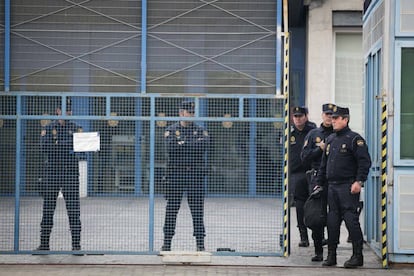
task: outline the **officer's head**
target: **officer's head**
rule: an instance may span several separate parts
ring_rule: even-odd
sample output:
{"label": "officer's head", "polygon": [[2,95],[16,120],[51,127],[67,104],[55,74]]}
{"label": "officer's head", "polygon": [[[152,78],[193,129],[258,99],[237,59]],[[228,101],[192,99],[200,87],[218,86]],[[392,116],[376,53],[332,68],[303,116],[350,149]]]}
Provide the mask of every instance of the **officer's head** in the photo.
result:
{"label": "officer's head", "polygon": [[296,106],[292,108],[292,110],[293,122],[295,126],[296,127],[301,130],[302,129],[303,129],[308,119],[308,110],[306,107],[302,106]]}
{"label": "officer's head", "polygon": [[[59,107],[58,106],[55,110],[56,115],[61,116],[62,114],[62,109]],[[71,114],[72,116],[72,113],[69,105],[67,108],[66,115],[70,116]],[[64,124],[65,123],[63,119],[59,119],[58,121],[60,124]]]}
{"label": "officer's head", "polygon": [[[194,107],[195,105],[193,101],[182,101],[179,107],[179,116],[182,117],[193,117],[194,115]],[[191,121],[181,121],[181,123],[184,127],[185,126],[192,123]]]}
{"label": "officer's head", "polygon": [[333,129],[336,131],[338,131],[342,129],[348,125],[350,117],[349,110],[348,108],[343,107],[335,106],[333,110],[332,117],[332,121]]}
{"label": "officer's head", "polygon": [[322,124],[327,127],[333,126],[332,125],[332,117],[333,110],[335,106],[335,105],[331,103],[327,103],[322,105]]}

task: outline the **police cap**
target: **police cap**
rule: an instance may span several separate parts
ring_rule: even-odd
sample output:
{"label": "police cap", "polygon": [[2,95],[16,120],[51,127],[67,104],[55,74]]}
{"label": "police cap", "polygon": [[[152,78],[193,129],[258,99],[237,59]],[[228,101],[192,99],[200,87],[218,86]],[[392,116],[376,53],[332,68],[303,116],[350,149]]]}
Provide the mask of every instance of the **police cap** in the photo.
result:
{"label": "police cap", "polygon": [[292,110],[293,114],[294,115],[307,115],[308,113],[308,109],[306,107],[300,106],[295,106],[295,108],[294,106]]}
{"label": "police cap", "polygon": [[332,117],[348,117],[349,115],[349,109],[347,108],[336,106],[335,106],[333,110]]}
{"label": "police cap", "polygon": [[187,110],[189,112],[194,112],[194,102],[192,101],[185,101],[181,102],[179,109],[180,108],[182,110]]}
{"label": "police cap", "polygon": [[323,103],[322,108],[323,113],[330,114],[334,113],[333,112],[333,108],[334,110],[335,105],[331,103],[326,103],[328,104],[324,104]]}

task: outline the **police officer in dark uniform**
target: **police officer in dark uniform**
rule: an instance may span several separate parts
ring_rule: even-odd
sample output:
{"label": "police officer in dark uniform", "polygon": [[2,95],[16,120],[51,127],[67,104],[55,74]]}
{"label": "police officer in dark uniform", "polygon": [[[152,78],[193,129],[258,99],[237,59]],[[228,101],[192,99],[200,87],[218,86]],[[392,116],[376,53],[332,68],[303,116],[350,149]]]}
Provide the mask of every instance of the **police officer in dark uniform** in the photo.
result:
{"label": "police officer in dark uniform", "polygon": [[[165,132],[166,147],[168,155],[167,178],[166,197],[167,201],[164,228],[164,242],[161,251],[170,251],[172,239],[175,233],[176,221],[177,216],[184,193],[186,193],[189,207],[190,208],[193,222],[193,235],[196,239],[197,251],[205,251],[204,242],[205,233],[204,220],[204,189],[205,167],[205,155],[210,145],[210,138],[208,132],[202,127],[190,121],[182,120],[168,127]],[[194,117],[194,102],[190,101],[185,101],[180,104],[179,116],[185,118]]]}
{"label": "police officer in dark uniform", "polygon": [[352,241],[353,251],[352,257],[344,263],[344,268],[355,268],[363,265],[363,257],[362,253],[363,245],[363,236],[359,221],[359,215],[358,208],[360,207],[359,200],[361,189],[367,178],[371,164],[371,160],[365,140],[357,133],[352,131],[348,126],[350,118],[348,108],[337,107],[333,109],[332,121],[334,133],[327,138],[326,145],[322,158],[320,167],[318,171],[317,180],[318,185],[324,186],[328,185],[328,202],[329,210],[327,218],[328,234],[328,254],[327,258],[323,263],[324,266],[332,266],[337,264],[336,251],[339,238],[341,221],[344,220]]}
{"label": "police officer in dark uniform", "polygon": [[[311,130],[306,137],[305,140],[303,149],[301,153],[301,158],[303,163],[310,164],[311,168],[307,173],[308,186],[311,193],[317,184],[316,181],[316,177],[317,171],[320,165],[323,151],[325,148],[325,140],[329,135],[333,133],[332,120],[332,113],[335,105],[330,103],[322,104],[322,122],[320,127]],[[312,229],[312,238],[314,242],[315,254],[311,259],[313,261],[323,261],[323,247],[324,225],[322,225],[317,229]],[[327,189],[321,189],[320,195],[323,206],[326,208],[327,200]]]}
{"label": "police officer in dark uniform", "polygon": [[[45,162],[46,166],[46,178],[41,188],[41,194],[43,197],[43,211],[41,225],[40,245],[36,250],[50,250],[49,242],[51,232],[53,225],[53,218],[59,191],[61,191],[65,201],[68,216],[72,239],[72,250],[77,251],[81,249],[80,242],[81,225],[80,216],[79,181],[79,176],[78,157],[73,150],[73,133],[82,131],[81,127],[71,121],[59,119],[42,129],[41,134],[41,148],[48,158]],[[62,115],[61,108],[56,108],[56,115]]]}
{"label": "police officer in dark uniform", "polygon": [[305,138],[309,131],[317,126],[312,122],[308,121],[308,108],[296,106],[292,108],[293,119],[293,123],[291,127],[290,138],[289,136],[290,142],[289,155],[290,159],[289,164],[289,182],[290,200],[292,200],[292,193],[294,198],[296,207],[297,222],[301,240],[298,247],[309,247],[309,242],[307,228],[304,223],[304,204],[309,195],[309,190],[306,177],[306,171],[308,170],[308,166],[303,163],[301,159],[301,153],[304,143]]}

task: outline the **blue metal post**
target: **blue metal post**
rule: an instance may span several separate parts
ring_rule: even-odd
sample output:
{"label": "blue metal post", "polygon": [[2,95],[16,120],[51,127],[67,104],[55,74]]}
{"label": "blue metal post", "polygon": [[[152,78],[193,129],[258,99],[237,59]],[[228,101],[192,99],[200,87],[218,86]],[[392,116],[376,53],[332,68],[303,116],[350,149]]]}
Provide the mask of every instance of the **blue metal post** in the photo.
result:
{"label": "blue metal post", "polygon": [[149,181],[149,251],[154,251],[154,192],[155,188],[154,185],[155,181],[154,178],[155,156],[155,98],[151,96],[151,102],[150,104],[151,108],[150,131],[150,169],[149,176],[150,174]]}
{"label": "blue metal post", "polygon": [[18,117],[16,120],[16,150],[15,171],[16,175],[15,176],[15,203],[14,238],[14,250],[15,252],[19,251],[19,243],[20,209],[20,193],[21,171],[20,172],[21,165],[21,149],[22,137],[21,132],[22,128],[21,119],[19,118],[22,114],[22,110],[21,105],[22,105],[21,96],[17,96],[17,113]]}
{"label": "blue metal post", "polygon": [[146,80],[147,62],[146,57],[147,59],[147,0],[142,0],[142,4],[141,15],[142,19],[141,34],[141,93],[146,93]]}
{"label": "blue metal post", "polygon": [[6,92],[10,91],[10,0],[5,0],[5,8],[4,12],[5,20],[4,33],[5,31],[4,38],[4,91]]}
{"label": "blue metal post", "polygon": [[281,74],[282,68],[282,42],[281,38],[282,34],[282,0],[277,0],[276,7],[276,54],[275,52],[276,60],[276,93],[277,95],[281,95],[281,89],[282,77],[281,79],[282,73]]}
{"label": "blue metal post", "polygon": [[[256,135],[257,129],[256,122],[250,122],[249,125],[250,125],[249,138],[249,196],[255,196],[256,194],[256,183],[257,185],[256,176],[257,171],[256,166],[257,165],[256,158],[257,157],[256,150]],[[256,100],[257,99],[253,98],[249,100],[249,117],[256,117]]]}
{"label": "blue metal post", "polygon": [[[142,130],[142,121],[137,120],[136,122],[135,120],[135,153],[134,160],[135,158],[134,172],[135,170],[134,179],[134,194],[138,196],[142,194],[142,172],[144,167],[146,166],[142,164],[142,143],[141,139],[143,131]],[[135,112],[136,116],[141,116],[142,114],[142,98],[136,98],[135,101],[136,105],[135,109],[136,108]]]}

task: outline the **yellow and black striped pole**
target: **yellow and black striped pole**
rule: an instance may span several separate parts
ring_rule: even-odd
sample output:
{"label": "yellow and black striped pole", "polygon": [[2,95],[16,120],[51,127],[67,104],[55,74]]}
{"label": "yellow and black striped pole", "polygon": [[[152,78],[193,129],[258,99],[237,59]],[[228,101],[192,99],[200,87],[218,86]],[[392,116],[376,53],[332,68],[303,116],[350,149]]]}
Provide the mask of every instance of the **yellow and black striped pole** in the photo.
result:
{"label": "yellow and black striped pole", "polygon": [[381,205],[382,213],[381,211],[382,221],[382,265],[383,268],[388,268],[388,259],[387,236],[387,182],[386,184],[387,176],[387,108],[385,100],[383,95],[382,102],[382,120],[381,129],[382,133],[381,142],[381,157],[382,161],[381,166],[381,176],[382,184],[381,195],[382,199],[381,201]]}
{"label": "yellow and black striped pole", "polygon": [[289,223],[288,189],[288,164],[289,142],[289,109],[289,46],[288,19],[287,0],[283,0],[283,5],[284,29],[284,47],[283,45],[284,52],[283,75],[283,85],[284,107],[284,170],[284,177],[283,181],[284,191],[284,203],[283,207],[284,211],[283,224],[283,256],[287,257],[289,253],[289,249],[288,240],[290,234]]}

